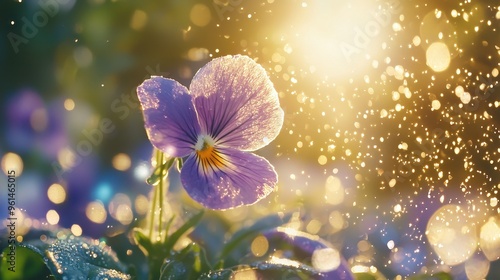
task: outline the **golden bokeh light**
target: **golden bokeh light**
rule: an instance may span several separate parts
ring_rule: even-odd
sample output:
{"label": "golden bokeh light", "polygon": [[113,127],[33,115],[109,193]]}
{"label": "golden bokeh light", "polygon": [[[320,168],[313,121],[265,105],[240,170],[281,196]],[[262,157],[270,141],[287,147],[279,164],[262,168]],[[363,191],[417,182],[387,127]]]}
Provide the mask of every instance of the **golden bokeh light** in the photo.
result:
{"label": "golden bokeh light", "polygon": [[236,271],[231,275],[231,279],[236,280],[256,280],[260,279],[258,276],[257,272],[253,269],[243,269]]}
{"label": "golden bokeh light", "polygon": [[54,225],[58,224],[60,219],[60,217],[58,213],[54,210],[50,209],[46,214],[46,219],[49,224]]}
{"label": "golden bokeh light", "polygon": [[472,257],[465,262],[465,270],[467,277],[467,279],[472,280],[479,280],[486,279],[487,276],[490,268],[490,262],[481,254],[479,254]]}
{"label": "golden bokeh light", "polygon": [[461,206],[451,204],[443,206],[434,213],[428,222],[426,232],[425,232],[431,246],[443,262],[448,265],[456,265],[464,262],[471,257],[476,250],[478,243],[475,224],[470,221],[466,212]]}
{"label": "golden bokeh light", "polygon": [[133,219],[133,214],[131,206],[131,202],[130,198],[126,195],[122,193],[117,193],[111,200],[108,206],[108,209],[111,216],[122,224],[127,225],[131,223]]}
{"label": "golden bokeh light", "polygon": [[88,204],[86,208],[86,215],[89,220],[95,223],[100,224],[104,223],[106,221],[107,215],[106,209],[101,201],[93,201]]}
{"label": "golden bokeh light", "polygon": [[188,50],[187,54],[187,58],[192,61],[201,61],[207,59],[209,56],[209,50],[205,48],[192,48]]}
{"label": "golden bokeh light", "polygon": [[314,219],[310,221],[309,222],[306,227],[306,231],[309,233],[314,234],[316,234],[321,230],[322,224],[319,220]]}
{"label": "golden bokeh light", "polygon": [[133,219],[133,214],[131,209],[129,205],[121,204],[119,205],[118,206],[115,215],[114,215],[117,221],[118,220],[121,224],[126,225],[127,225],[131,223]]}
{"label": "golden bokeh light", "polygon": [[57,157],[59,163],[64,170],[70,169],[75,165],[77,156],[73,150],[72,150],[68,147],[59,150]]}
{"label": "golden bokeh light", "polygon": [[330,213],[329,218],[329,223],[332,227],[333,228],[333,232],[335,232],[339,231],[344,228],[345,223],[344,218],[341,212],[337,211],[334,211]]}
{"label": "golden bokeh light", "polygon": [[318,158],[318,162],[320,165],[324,165],[326,164],[328,159],[327,158],[325,155],[320,155]]}
{"label": "golden bokeh light", "polygon": [[59,204],[63,203],[66,199],[66,192],[65,188],[62,185],[55,183],[49,187],[47,191],[47,195],[50,201],[55,204]]}
{"label": "golden bokeh light", "polygon": [[325,198],[326,202],[330,204],[335,205],[341,204],[344,200],[345,193],[343,184],[342,184],[341,180],[337,177],[330,175],[327,179],[325,185]]}
{"label": "golden bokeh light", "polygon": [[68,111],[72,111],[75,107],[75,103],[73,99],[69,98],[67,98],[66,100],[65,98],[64,104],[64,108]]}
{"label": "golden bokeh light", "polygon": [[135,198],[134,204],[135,210],[139,215],[146,215],[149,208],[149,202],[146,196],[145,196],[141,194]]}
{"label": "golden bokeh light", "polygon": [[[24,164],[22,158],[17,154],[9,152],[9,153],[4,154],[1,161],[2,172],[3,171],[5,175],[15,175],[16,177],[21,175],[23,171]],[[14,174],[9,174],[9,171],[13,171],[16,173]]]}
{"label": "golden bokeh light", "polygon": [[83,231],[80,225],[76,224],[73,224],[70,229],[72,234],[76,236],[81,236],[83,232]]}
{"label": "golden bokeh light", "polygon": [[318,249],[314,251],[311,258],[311,262],[313,267],[320,272],[325,272],[332,271],[338,268],[341,262],[340,253],[336,249],[330,248],[321,248],[323,249]]}
{"label": "golden bokeh light", "polygon": [[488,221],[480,228],[480,246],[483,253],[489,261],[494,261],[500,258],[500,224],[499,219],[494,217],[490,217]]}
{"label": "golden bokeh light", "polygon": [[131,165],[131,160],[129,156],[127,154],[123,153],[119,153],[115,155],[112,160],[112,164],[114,168],[120,171],[125,171],[129,169]]}
{"label": "golden bokeh light", "polygon": [[135,10],[131,18],[130,25],[131,28],[137,31],[141,30],[142,29],[146,26],[148,19],[147,13],[141,10]]}
{"label": "golden bokeh light", "polygon": [[426,53],[426,63],[433,71],[438,72],[442,72],[448,68],[451,61],[451,57],[450,52],[446,44],[439,42],[434,42],[427,48]]}
{"label": "golden bokeh light", "polygon": [[250,248],[253,255],[257,257],[260,257],[266,254],[269,248],[269,243],[266,237],[265,237],[261,235],[259,236],[258,236],[252,241],[251,246]]}
{"label": "golden bokeh light", "polygon": [[206,26],[211,20],[211,12],[209,8],[206,5],[202,4],[196,4],[191,8],[190,15],[190,19],[193,24],[197,26],[202,27]]}

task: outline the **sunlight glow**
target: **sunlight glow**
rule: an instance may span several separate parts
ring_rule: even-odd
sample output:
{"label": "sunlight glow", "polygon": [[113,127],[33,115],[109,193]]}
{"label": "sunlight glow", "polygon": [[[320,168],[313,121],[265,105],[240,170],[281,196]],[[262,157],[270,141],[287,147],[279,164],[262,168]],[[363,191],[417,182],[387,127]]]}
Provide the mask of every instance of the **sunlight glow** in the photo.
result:
{"label": "sunlight glow", "polygon": [[301,57],[318,72],[325,72],[330,76],[340,76],[349,74],[346,68],[352,71],[359,71],[371,67],[371,61],[366,58],[376,56],[382,51],[381,42],[388,32],[393,32],[393,26],[398,26],[397,19],[401,9],[399,1],[394,1],[376,6],[373,1],[359,0],[358,1],[341,3],[329,1],[317,1],[307,6],[308,11],[303,18],[293,18],[294,22],[291,26],[294,34],[286,48],[292,50],[297,57]]}

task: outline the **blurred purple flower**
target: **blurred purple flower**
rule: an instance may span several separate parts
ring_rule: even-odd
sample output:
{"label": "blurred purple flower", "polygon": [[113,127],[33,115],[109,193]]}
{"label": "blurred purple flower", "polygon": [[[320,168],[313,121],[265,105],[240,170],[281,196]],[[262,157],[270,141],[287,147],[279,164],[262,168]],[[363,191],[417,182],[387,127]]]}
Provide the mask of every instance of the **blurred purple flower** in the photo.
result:
{"label": "blurred purple flower", "polygon": [[255,203],[272,192],[277,182],[277,175],[272,165],[266,159],[248,152],[262,148],[272,141],[278,135],[283,123],[284,114],[279,105],[278,95],[264,69],[247,56],[225,56],[211,61],[196,73],[191,83],[189,90],[175,80],[154,76],[138,87],[138,95],[142,106],[147,134],[154,147],[174,157],[187,157],[181,171],[181,181],[188,194],[196,201],[209,209],[227,209]]}
{"label": "blurred purple flower", "polygon": [[6,103],[3,111],[6,119],[6,131],[5,135],[6,141],[10,148],[18,152],[25,153],[29,153],[35,150],[48,159],[52,160],[56,159],[59,150],[67,144],[68,140],[63,121],[65,112],[60,101],[55,101],[46,105],[38,92],[30,89],[20,89],[14,93]]}

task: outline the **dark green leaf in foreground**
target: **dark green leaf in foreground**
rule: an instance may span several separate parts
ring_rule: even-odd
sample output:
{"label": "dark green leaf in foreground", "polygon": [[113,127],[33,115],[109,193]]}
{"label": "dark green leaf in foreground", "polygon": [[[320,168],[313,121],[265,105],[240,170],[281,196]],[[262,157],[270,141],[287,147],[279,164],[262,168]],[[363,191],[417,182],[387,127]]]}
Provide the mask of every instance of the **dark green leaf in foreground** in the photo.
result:
{"label": "dark green leaf in foreground", "polygon": [[105,279],[112,280],[131,279],[131,276],[125,273],[126,267],[120,263],[112,249],[103,242],[96,240],[68,235],[57,239],[49,239],[45,242],[39,241],[34,241],[21,244],[19,245],[40,255],[47,266],[56,279]]}
{"label": "dark green leaf in foreground", "polygon": [[[291,214],[280,215],[276,214],[277,215],[271,215],[259,220],[249,227],[243,228],[234,233],[230,240],[226,243],[220,254],[220,261],[222,262],[226,261],[230,255],[232,260],[236,258],[230,254],[234,251],[239,247],[241,247],[246,251],[249,247],[247,243],[253,238],[264,231],[273,228],[277,227],[282,225],[290,220]],[[222,263],[220,263],[215,267],[221,268]],[[248,241],[246,243],[242,241]]]}
{"label": "dark green leaf in foreground", "polygon": [[204,211],[200,211],[200,212],[194,215],[185,223],[178,229],[169,236],[167,238],[164,245],[163,246],[168,250],[166,251],[170,251],[182,235],[187,231],[196,226],[201,219],[204,213]]}
{"label": "dark green leaf in foreground", "polygon": [[7,247],[3,252],[3,256],[0,265],[0,279],[9,280],[27,280],[54,279],[46,266],[38,253],[36,253],[29,249],[22,247],[16,247],[16,256],[15,261],[9,261],[10,257],[8,254],[11,252]]}
{"label": "dark green leaf in foreground", "polygon": [[249,266],[236,266],[232,268],[209,272],[200,276],[199,280],[218,280],[241,279],[295,279],[300,280],[317,279],[321,279],[321,274],[316,271],[311,267],[292,261],[285,261],[285,263],[259,262],[253,264]]}
{"label": "dark green leaf in foreground", "polygon": [[220,269],[222,270],[212,271],[211,271],[202,275],[197,279],[199,280],[229,280],[233,274],[233,271],[230,269]]}
{"label": "dark green leaf in foreground", "polygon": [[153,246],[150,239],[146,235],[142,230],[138,228],[134,228],[132,231],[132,235],[134,239],[134,240],[139,247],[143,251],[145,255],[148,255],[152,250]]}
{"label": "dark green leaf in foreground", "polygon": [[198,279],[201,273],[208,271],[210,268],[203,249],[195,243],[191,243],[179,252],[175,252],[163,265],[161,269],[161,280],[183,280]]}
{"label": "dark green leaf in foreground", "polygon": [[430,275],[431,274],[418,275],[410,277],[409,280],[453,280],[453,276],[445,272],[438,272],[438,273]]}

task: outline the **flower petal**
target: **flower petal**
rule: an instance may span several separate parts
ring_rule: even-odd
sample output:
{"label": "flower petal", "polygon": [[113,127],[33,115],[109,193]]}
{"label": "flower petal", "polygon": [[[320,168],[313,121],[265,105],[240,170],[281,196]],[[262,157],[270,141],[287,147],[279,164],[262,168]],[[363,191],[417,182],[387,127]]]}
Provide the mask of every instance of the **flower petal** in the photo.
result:
{"label": "flower petal", "polygon": [[283,123],[284,112],[280,107],[278,95],[264,69],[250,58],[246,56],[225,56],[213,60],[199,70],[194,77],[190,86],[191,93],[194,97],[194,103],[199,116],[202,132],[211,135],[217,144],[242,150],[251,151],[261,148],[273,140],[278,135]]}
{"label": "flower petal", "polygon": [[277,175],[272,165],[265,159],[259,156],[249,153],[229,148],[217,148],[211,160],[202,161],[198,155],[194,153],[187,159],[181,171],[181,181],[188,194],[197,202],[208,208],[215,209],[228,209],[240,206],[253,204],[270,194],[276,186],[277,180]]}
{"label": "flower petal", "polygon": [[188,155],[194,149],[200,129],[191,96],[186,88],[174,80],[156,76],[152,76],[152,78],[144,81],[137,89],[138,96],[142,106],[145,122],[145,126],[149,139],[156,148],[174,157],[180,157]]}

